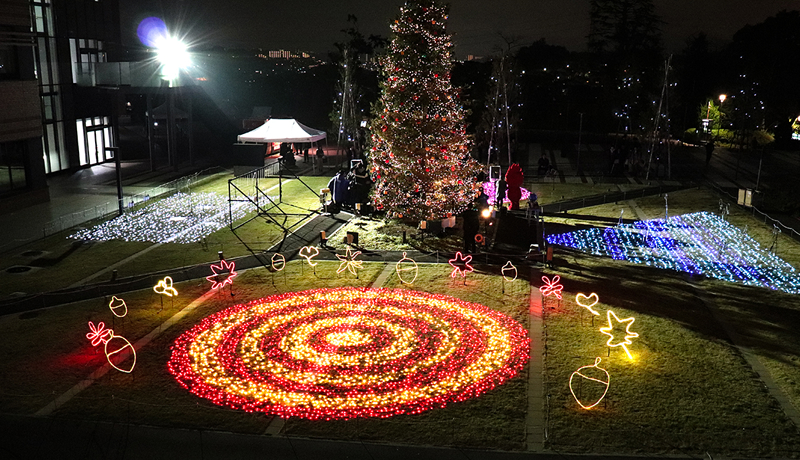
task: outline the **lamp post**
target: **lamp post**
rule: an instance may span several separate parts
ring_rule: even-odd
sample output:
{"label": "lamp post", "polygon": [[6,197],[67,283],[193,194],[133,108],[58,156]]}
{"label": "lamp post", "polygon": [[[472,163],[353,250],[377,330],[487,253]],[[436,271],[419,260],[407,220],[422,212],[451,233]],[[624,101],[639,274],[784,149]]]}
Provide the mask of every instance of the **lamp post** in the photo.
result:
{"label": "lamp post", "polygon": [[718,124],[717,137],[719,137],[720,130],[721,126],[722,114],[721,109],[723,104],[727,97],[724,93],[719,95],[720,104],[718,112],[719,112],[719,119]]}

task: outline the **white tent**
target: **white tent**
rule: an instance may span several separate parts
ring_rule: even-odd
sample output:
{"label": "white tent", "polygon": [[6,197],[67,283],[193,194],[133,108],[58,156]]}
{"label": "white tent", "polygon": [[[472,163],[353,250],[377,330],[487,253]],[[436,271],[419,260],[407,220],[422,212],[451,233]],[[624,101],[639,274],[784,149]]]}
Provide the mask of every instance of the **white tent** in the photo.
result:
{"label": "white tent", "polygon": [[326,132],[307,127],[293,119],[269,119],[261,126],[251,131],[238,136],[238,141],[243,143],[248,142],[260,143],[283,142],[314,142],[326,138]]}

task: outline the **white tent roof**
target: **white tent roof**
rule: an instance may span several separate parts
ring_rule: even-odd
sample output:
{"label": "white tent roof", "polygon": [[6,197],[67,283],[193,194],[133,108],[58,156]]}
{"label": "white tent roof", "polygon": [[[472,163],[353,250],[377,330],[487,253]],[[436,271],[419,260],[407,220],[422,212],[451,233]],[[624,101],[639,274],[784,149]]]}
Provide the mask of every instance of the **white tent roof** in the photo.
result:
{"label": "white tent roof", "polygon": [[271,142],[311,142],[318,141],[326,137],[326,132],[307,127],[293,119],[269,119],[261,126],[251,131],[238,136],[238,142],[245,142],[267,143]]}

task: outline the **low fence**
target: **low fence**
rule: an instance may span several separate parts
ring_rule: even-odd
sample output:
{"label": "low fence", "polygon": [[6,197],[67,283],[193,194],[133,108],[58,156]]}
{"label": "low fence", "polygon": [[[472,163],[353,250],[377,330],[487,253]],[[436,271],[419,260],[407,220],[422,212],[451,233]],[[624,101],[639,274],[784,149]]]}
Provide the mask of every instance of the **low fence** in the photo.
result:
{"label": "low fence", "polygon": [[[740,205],[741,208],[749,208],[755,218],[757,212],[765,224],[769,223],[778,228],[781,229],[781,232],[786,234],[800,243],[800,232],[793,228],[786,225],[781,221],[772,217],[766,213],[753,206],[748,207]],[[738,205],[738,197],[732,195],[716,184],[710,181],[706,184],[718,193],[726,197]]]}
{"label": "low fence", "polygon": [[[139,209],[151,199],[167,196],[180,192],[188,193],[191,189],[208,180],[215,175],[228,171],[220,167],[211,167],[190,175],[179,178],[139,193],[123,196],[123,212],[128,212]],[[118,213],[119,208],[116,200],[79,211],[63,215],[42,225],[42,236],[46,237],[72,228],[90,221],[109,218]]]}
{"label": "low fence", "polygon": [[640,198],[647,196],[655,196],[680,190],[691,188],[691,186],[679,185],[660,185],[656,187],[649,187],[636,190],[627,191],[611,192],[568,200],[547,204],[542,206],[542,211],[549,213],[556,213],[593,206],[596,206],[608,203]]}

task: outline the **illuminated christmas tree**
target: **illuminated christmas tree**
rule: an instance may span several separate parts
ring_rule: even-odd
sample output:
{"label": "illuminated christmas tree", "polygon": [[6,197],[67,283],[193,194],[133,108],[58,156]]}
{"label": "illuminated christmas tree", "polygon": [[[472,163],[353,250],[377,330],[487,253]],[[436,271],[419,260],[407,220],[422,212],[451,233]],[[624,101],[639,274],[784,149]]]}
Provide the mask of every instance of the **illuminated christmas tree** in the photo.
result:
{"label": "illuminated christmas tree", "polygon": [[451,37],[446,30],[448,7],[433,0],[410,0],[402,7],[400,15],[392,25],[393,36],[387,54],[381,61],[383,76],[381,97],[376,105],[372,125],[371,170],[375,176],[374,203],[380,209],[385,209],[390,216],[417,219],[433,219],[460,212],[468,206],[475,196],[478,185],[474,179],[480,167],[469,155],[469,139],[465,132],[464,115],[456,89],[451,85],[452,51]]}

